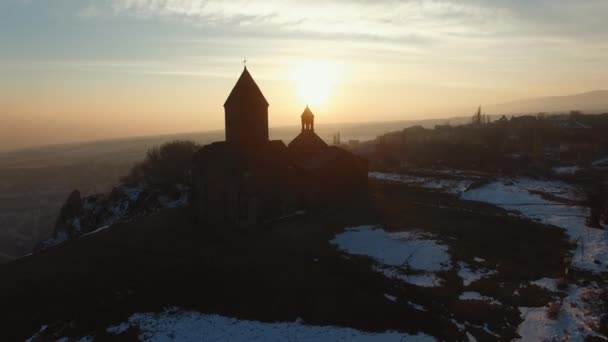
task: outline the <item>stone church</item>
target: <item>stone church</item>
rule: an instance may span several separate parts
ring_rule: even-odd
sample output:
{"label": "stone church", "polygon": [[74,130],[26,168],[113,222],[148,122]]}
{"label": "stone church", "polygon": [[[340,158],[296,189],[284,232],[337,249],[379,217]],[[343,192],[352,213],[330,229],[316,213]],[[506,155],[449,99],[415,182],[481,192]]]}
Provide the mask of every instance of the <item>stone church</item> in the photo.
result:
{"label": "stone church", "polygon": [[225,116],[225,141],[211,143],[203,147],[196,153],[193,174],[192,212],[200,223],[242,227],[262,224],[303,209],[310,210],[343,200],[356,193],[364,193],[367,188],[367,162],[347,151],[335,146],[328,146],[314,131],[314,115],[307,105],[301,116],[302,131],[287,146],[280,140],[269,140],[268,119],[268,102],[245,66],[242,73],[224,104]]}

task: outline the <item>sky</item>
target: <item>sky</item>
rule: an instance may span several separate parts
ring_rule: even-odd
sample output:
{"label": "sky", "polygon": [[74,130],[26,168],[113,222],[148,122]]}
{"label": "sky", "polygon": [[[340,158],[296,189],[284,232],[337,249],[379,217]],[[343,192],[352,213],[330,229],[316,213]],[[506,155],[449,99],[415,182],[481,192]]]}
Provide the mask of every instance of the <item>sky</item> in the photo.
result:
{"label": "sky", "polygon": [[608,1],[604,0],[428,0],[395,1],[335,0],[331,1],[171,0],[1,0],[0,5],[0,150],[47,144],[121,137],[223,129],[223,103],[243,69],[243,60],[270,103],[269,120],[270,126],[299,125],[299,115],[309,103],[318,123],[402,120],[447,117],[471,113],[481,104],[491,104],[538,96],[565,95],[606,88],[608,77]]}

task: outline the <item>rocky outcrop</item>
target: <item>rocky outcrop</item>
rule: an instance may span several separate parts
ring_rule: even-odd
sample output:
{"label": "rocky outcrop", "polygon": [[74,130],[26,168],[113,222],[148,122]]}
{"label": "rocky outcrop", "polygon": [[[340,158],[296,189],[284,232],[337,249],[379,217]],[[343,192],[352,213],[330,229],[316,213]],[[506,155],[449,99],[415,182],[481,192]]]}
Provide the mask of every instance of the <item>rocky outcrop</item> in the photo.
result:
{"label": "rocky outcrop", "polygon": [[63,232],[69,237],[77,235],[79,232],[81,227],[78,219],[82,213],[82,206],[83,202],[79,190],[74,190],[68,197],[66,201],[61,208],[59,216],[55,224],[55,232]]}
{"label": "rocky outcrop", "polygon": [[52,236],[35,246],[34,252],[40,251],[102,228],[113,225],[117,223],[126,222],[136,217],[150,214],[165,208],[172,208],[183,207],[188,204],[190,187],[177,185],[170,191],[160,191],[141,184],[134,185],[123,185],[115,188],[108,194],[98,194],[82,197],[78,190],[73,191],[61,208]]}

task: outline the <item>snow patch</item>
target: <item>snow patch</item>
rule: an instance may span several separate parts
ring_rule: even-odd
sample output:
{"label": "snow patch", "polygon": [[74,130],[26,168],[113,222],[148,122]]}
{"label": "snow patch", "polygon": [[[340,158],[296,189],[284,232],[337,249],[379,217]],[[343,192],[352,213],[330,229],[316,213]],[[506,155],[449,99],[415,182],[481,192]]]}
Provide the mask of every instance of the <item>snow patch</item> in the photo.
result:
{"label": "snow patch", "polygon": [[[493,204],[507,210],[515,211],[525,217],[545,224],[562,228],[576,245],[571,264],[572,267],[596,273],[606,272],[608,263],[608,231],[586,227],[588,208],[576,205],[569,205],[545,198],[536,192],[544,193],[570,200],[581,200],[575,187],[559,181],[541,181],[522,178],[512,180],[500,180],[476,189],[469,190],[461,195],[462,199],[479,201]],[[522,337],[521,341],[558,340],[583,341],[586,336],[598,336],[590,327],[597,324],[602,314],[589,309],[592,304],[583,300],[586,294],[597,290],[596,286],[591,287],[571,284],[566,296],[562,301],[557,320],[552,320],[547,317],[547,307],[519,307],[523,320],[518,329],[518,334]],[[558,291],[555,279],[543,278],[530,283],[552,291]]]}
{"label": "snow patch", "polygon": [[602,169],[600,170],[608,169],[608,157],[607,157],[596,160],[592,164],[592,166],[597,169]]}
{"label": "snow patch", "polygon": [[106,329],[106,332],[111,333],[117,335],[119,335],[127,331],[131,326],[128,322],[123,322],[117,325],[111,326]]}
{"label": "snow patch", "polygon": [[377,226],[359,226],[344,229],[345,231],[337,235],[329,242],[335,245],[341,250],[352,255],[361,255],[371,257],[376,263],[374,270],[382,273],[389,278],[399,279],[417,286],[440,286],[442,281],[435,273],[450,269],[451,265],[450,257],[448,253],[448,247],[437,242],[430,235],[415,231],[401,232],[388,232]]}
{"label": "snow patch", "polygon": [[567,166],[555,167],[551,170],[556,174],[561,175],[571,175],[577,173],[579,170],[580,172],[580,167],[576,165],[572,166]]}
{"label": "snow patch", "polygon": [[81,235],[81,237],[94,234],[106,229],[110,227],[109,225],[105,225],[107,226],[103,226],[96,229],[88,233]]}
{"label": "snow patch", "polygon": [[384,297],[389,300],[393,302],[396,302],[397,301],[397,297],[387,294],[384,294]]}
{"label": "snow patch", "polygon": [[578,247],[574,254],[572,266],[581,269],[596,272],[606,271],[608,263],[608,240],[608,230],[590,228],[586,226],[586,220],[588,216],[588,208],[574,205],[568,205],[545,199],[540,195],[529,191],[539,191],[568,199],[579,199],[575,188],[562,182],[540,181],[525,179],[519,179],[512,181],[497,181],[482,187],[464,192],[460,197],[466,200],[472,200],[490,203],[505,209],[519,212],[524,217],[547,224],[563,228],[569,236],[571,240],[576,241]]}
{"label": "snow patch", "polygon": [[489,302],[490,304],[501,305],[503,304],[499,301],[491,297],[485,296],[477,292],[469,291],[466,292],[464,292],[459,296],[459,300],[466,300],[464,301],[471,300]]}
{"label": "snow patch", "polygon": [[470,285],[475,282],[485,277],[487,277],[497,273],[495,270],[489,270],[482,268],[478,267],[478,268],[474,270],[469,267],[466,263],[462,262],[458,262],[459,268],[458,273],[459,277],[463,279],[463,284],[465,287]]}
{"label": "snow patch", "polygon": [[349,328],[330,326],[319,326],[305,325],[301,321],[293,322],[281,322],[269,323],[235,319],[217,315],[203,314],[197,312],[176,310],[174,309],[160,314],[154,313],[137,313],[131,316],[124,324],[137,327],[140,333],[140,340],[157,342],[166,341],[290,341],[353,341],[357,342],[374,341],[388,342],[393,341],[436,341],[433,337],[420,333],[413,335],[390,331],[379,333],[369,333]]}
{"label": "snow patch", "polygon": [[410,301],[408,301],[408,305],[412,306],[414,308],[419,311],[427,312],[428,310],[424,306],[414,303]]}
{"label": "snow patch", "polygon": [[30,342],[37,341],[42,335],[46,330],[48,327],[48,325],[42,325],[38,332],[29,338],[24,341],[26,342]]}
{"label": "snow patch", "polygon": [[475,180],[471,179],[458,177],[454,178],[442,178],[418,176],[403,174],[376,172],[369,172],[368,177],[383,181],[394,182],[430,189],[437,190],[443,192],[455,194],[459,194],[466,190]]}
{"label": "snow patch", "polygon": [[557,284],[557,280],[552,278],[542,278],[535,281],[530,282],[530,284],[532,284],[552,292],[556,292],[558,291]]}
{"label": "snow patch", "polygon": [[595,336],[601,339],[606,339],[591,329],[591,326],[598,326],[602,314],[605,314],[598,302],[597,297],[600,292],[604,290],[602,286],[595,283],[592,283],[587,286],[573,286],[567,291],[567,295],[562,301],[558,316],[556,320],[552,320],[547,317],[547,307],[523,307],[519,308],[524,320],[518,329],[518,334],[522,337],[522,341],[548,340],[546,339],[577,341],[584,341],[587,336]]}

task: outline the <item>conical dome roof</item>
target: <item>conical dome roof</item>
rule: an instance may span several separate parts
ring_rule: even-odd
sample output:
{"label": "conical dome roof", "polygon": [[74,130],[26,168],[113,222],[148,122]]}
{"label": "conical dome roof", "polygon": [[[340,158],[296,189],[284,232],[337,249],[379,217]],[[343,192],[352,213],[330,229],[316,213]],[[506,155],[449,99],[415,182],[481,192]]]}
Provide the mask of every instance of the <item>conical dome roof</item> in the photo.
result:
{"label": "conical dome roof", "polygon": [[308,104],[305,109],[301,115],[301,118],[314,118],[314,115],[311,110],[310,111]]}
{"label": "conical dome roof", "polygon": [[301,152],[315,152],[328,146],[317,134],[312,131],[303,131],[287,145],[292,151]]}
{"label": "conical dome roof", "polygon": [[263,94],[252,77],[248,71],[246,67],[245,67],[241,75],[233,88],[224,104],[224,108],[225,107],[233,103],[254,102],[260,102],[268,106],[268,103]]}

